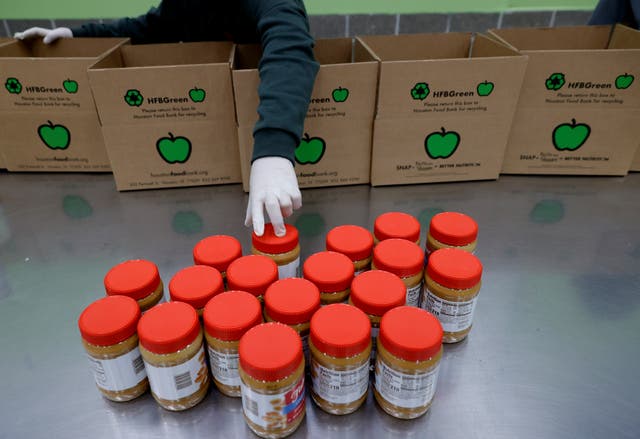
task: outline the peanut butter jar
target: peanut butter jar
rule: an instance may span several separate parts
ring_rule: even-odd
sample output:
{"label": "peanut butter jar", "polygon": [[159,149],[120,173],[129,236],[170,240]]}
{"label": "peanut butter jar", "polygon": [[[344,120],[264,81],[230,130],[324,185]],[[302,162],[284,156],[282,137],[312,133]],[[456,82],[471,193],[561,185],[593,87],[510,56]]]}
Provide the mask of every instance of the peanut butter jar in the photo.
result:
{"label": "peanut butter jar", "polygon": [[299,276],[300,266],[300,257],[299,234],[297,229],[293,226],[289,224],[285,224],[286,234],[281,237],[276,236],[273,226],[270,222],[265,225],[263,236],[259,236],[252,232],[252,245],[251,252],[256,255],[261,255],[266,256],[273,260],[278,266],[278,275],[279,279],[284,279]]}
{"label": "peanut butter jar", "polygon": [[207,340],[210,367],[214,382],[222,394],[232,397],[241,397],[241,384],[238,369],[238,347],[240,338],[250,329],[262,322],[262,312],[260,303],[256,297],[246,292],[240,291],[229,291],[216,296],[207,303],[203,312],[206,342]]}
{"label": "peanut butter jar", "polygon": [[214,235],[205,238],[200,241],[194,246],[193,253],[194,264],[199,265],[206,265],[214,268],[218,270],[226,283],[226,270],[231,263],[242,256],[242,248],[240,243],[236,238],[226,235]]}
{"label": "peanut butter jar", "polygon": [[426,243],[425,252],[427,257],[434,251],[444,248],[455,248],[469,252],[474,253],[477,246],[478,226],[475,220],[469,216],[458,212],[443,212],[436,215],[431,219]]}
{"label": "peanut butter jar", "polygon": [[444,343],[454,343],[463,340],[471,332],[477,297],[481,287],[482,265],[479,259],[472,254],[458,249],[447,248],[434,251],[429,257],[425,277],[425,286],[422,299],[422,307],[436,316],[442,325],[444,333],[443,339]]}
{"label": "peanut butter jar", "polygon": [[291,327],[277,322],[271,322],[255,326],[244,334],[239,343],[239,371],[241,379],[242,403],[245,420],[252,431],[259,436],[265,438],[281,438],[293,434],[305,417],[305,396],[304,373],[305,366],[300,337]]}
{"label": "peanut butter jar", "polygon": [[131,260],[120,263],[109,270],[104,279],[104,283],[106,292],[108,296],[119,295],[123,295],[136,299],[143,313],[157,304],[162,301],[164,287],[159,274],[158,268],[153,262],[146,260]]}
{"label": "peanut butter jar", "polygon": [[304,278],[314,283],[320,291],[320,298],[323,305],[342,302],[346,302],[350,292],[350,285],[354,275],[354,266],[351,260],[347,256],[336,252],[327,251],[316,253],[307,258],[303,266],[303,272]]}
{"label": "peanut butter jar", "polygon": [[330,230],[326,237],[326,250],[341,253],[353,261],[355,271],[354,276],[357,276],[362,273],[369,270],[371,265],[373,245],[373,236],[368,230],[362,227],[354,225],[341,225]]}
{"label": "peanut butter jar", "polygon": [[311,319],[311,330],[309,344],[311,355],[312,398],[319,407],[328,413],[340,415],[352,413],[362,405],[367,397],[369,381],[369,366],[371,347],[371,324],[365,313],[357,308],[347,304],[330,304],[317,311]]}
{"label": "peanut butter jar", "polygon": [[407,240],[391,238],[381,242],[375,247],[372,268],[387,271],[400,277],[406,286],[406,305],[418,307],[422,288],[423,273],[424,263],[424,254],[420,247],[415,243]]}
{"label": "peanut butter jar", "polygon": [[275,262],[267,256],[259,255],[247,255],[235,260],[228,268],[227,275],[228,286],[230,290],[246,291],[254,295],[263,304],[263,297],[268,287],[273,283],[278,280],[278,268]]}
{"label": "peanut butter jar", "polygon": [[141,313],[140,309],[135,300],[125,296],[110,296],[98,300],[89,305],[79,317],[78,324],[84,346],[98,389],[106,399],[119,402],[131,400],[143,394],[149,388],[149,384],[141,355],[138,346],[138,338],[136,329]]}
{"label": "peanut butter jar", "polygon": [[264,315],[267,322],[274,321],[288,325],[298,333],[302,340],[305,362],[309,364],[309,353],[308,340],[310,329],[310,321],[312,316],[320,307],[320,294],[318,288],[311,282],[305,279],[297,278],[290,278],[277,281],[269,287],[265,295],[265,304]]}
{"label": "peanut butter jar", "polygon": [[195,265],[181,270],[176,273],[169,283],[169,287],[170,297],[172,301],[177,301],[186,303],[192,306],[201,318],[205,306],[210,299],[224,291],[223,278],[218,270],[209,266],[201,265]]}
{"label": "peanut butter jar", "polygon": [[183,302],[168,302],[156,306],[143,315],[138,324],[138,332],[140,339],[140,348],[147,372],[153,397],[161,407],[173,411],[186,410],[198,404],[205,396],[210,383],[205,358],[203,335],[197,313],[193,307]]}
{"label": "peanut butter jar", "polygon": [[411,215],[401,212],[388,212],[378,216],[374,223],[374,241],[376,245],[380,242],[387,239],[405,239],[420,245],[420,224],[418,220]]}
{"label": "peanut butter jar", "polygon": [[430,408],[435,394],[440,361],[442,356],[442,329],[437,319],[429,313],[419,308],[403,306],[388,311],[381,319],[375,373],[374,396],[381,408],[390,415],[402,419],[412,419],[423,415]]}

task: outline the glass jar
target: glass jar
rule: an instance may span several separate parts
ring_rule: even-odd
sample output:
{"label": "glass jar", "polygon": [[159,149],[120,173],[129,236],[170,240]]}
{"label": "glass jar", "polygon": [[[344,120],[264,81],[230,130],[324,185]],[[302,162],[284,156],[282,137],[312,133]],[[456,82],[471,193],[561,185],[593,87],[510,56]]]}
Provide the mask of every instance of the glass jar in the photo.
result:
{"label": "glass jar", "polygon": [[98,300],[89,305],[80,315],[78,323],[83,345],[88,357],[98,389],[106,399],[118,402],[131,400],[145,393],[149,386],[147,376],[138,346],[138,337],[136,331],[137,324],[141,314],[140,309],[135,300],[125,296],[110,296]]}
{"label": "glass jar", "polygon": [[369,381],[369,364],[371,349],[371,326],[368,318],[360,309],[347,304],[332,304],[324,307],[316,312],[312,318],[309,345],[311,356],[312,397],[318,406],[328,413],[340,415],[351,413],[358,409],[366,400]]}
{"label": "glass jar", "polygon": [[389,311],[381,319],[375,374],[374,397],[382,409],[392,416],[402,419],[412,419],[423,415],[431,406],[436,389],[439,366],[442,355],[442,329],[436,317],[421,309],[407,306],[402,306]]}
{"label": "glass jar", "polygon": [[350,292],[350,285],[354,275],[354,266],[351,260],[343,254],[335,252],[326,251],[316,253],[307,258],[303,266],[303,272],[304,278],[314,283],[319,288],[321,303],[324,305],[346,301]]}
{"label": "glass jar", "polygon": [[318,288],[311,282],[305,279],[295,278],[290,278],[277,281],[269,287],[265,295],[265,304],[264,315],[267,322],[274,321],[288,325],[300,335],[303,346],[303,351],[305,358],[305,362],[309,365],[309,355],[308,340],[310,329],[310,321],[312,316],[320,307],[320,294]]}
{"label": "glass jar", "polygon": [[108,271],[104,279],[104,284],[107,296],[122,295],[130,297],[137,300],[142,312],[144,312],[157,304],[163,299],[164,289],[157,266],[153,262],[146,260],[130,260],[121,263],[115,266]]}
{"label": "glass jar", "polygon": [[199,317],[202,317],[203,311],[205,306],[210,299],[224,291],[223,279],[219,271],[209,266],[201,265],[196,265],[179,270],[171,280],[169,284],[169,289],[171,300],[187,303],[195,308]]}
{"label": "glass jar", "polygon": [[229,291],[216,296],[208,302],[203,313],[206,342],[207,340],[210,367],[214,382],[221,393],[231,397],[241,397],[240,378],[238,371],[238,350],[239,340],[245,332],[262,322],[262,312],[260,304],[256,297],[246,292],[240,291]]}
{"label": "glass jar", "polygon": [[400,212],[390,212],[379,215],[374,222],[374,241],[376,245],[380,242],[387,239],[405,239],[420,245],[420,223],[416,218],[408,214]]}
{"label": "glass jar", "polygon": [[418,307],[419,303],[422,286],[424,262],[424,255],[421,249],[416,243],[402,239],[388,239],[381,242],[375,247],[372,268],[387,271],[400,277],[406,286],[406,305]]}
{"label": "glass jar", "polygon": [[388,311],[396,307],[404,305],[406,300],[406,288],[404,283],[397,275],[381,270],[373,270],[355,278],[352,283],[349,303],[353,305],[365,313],[369,319],[371,326],[371,335],[372,347],[370,361],[372,367],[375,363],[376,347],[380,321],[383,315]]}
{"label": "glass jar", "polygon": [[362,227],[354,225],[341,225],[330,230],[326,237],[326,250],[341,253],[353,261],[355,271],[354,276],[357,276],[362,273],[369,270],[371,265],[373,245],[373,236],[368,230]]}
{"label": "glass jar", "polygon": [[275,262],[268,257],[261,255],[250,255],[241,257],[230,264],[227,271],[228,289],[233,290],[246,291],[258,298],[261,303],[263,302],[263,296],[269,286],[273,283],[278,280],[278,268]]}
{"label": "glass jar", "polygon": [[185,410],[198,404],[205,396],[210,383],[205,358],[203,335],[197,314],[192,306],[181,302],[168,302],[156,306],[142,316],[138,325],[138,332],[140,339],[140,348],[149,379],[152,395],[161,407],[173,411]]}
{"label": "glass jar", "polygon": [[252,232],[252,245],[251,252],[256,255],[261,255],[266,256],[273,260],[278,266],[278,275],[279,279],[284,279],[299,276],[300,260],[300,251],[298,230],[293,225],[285,224],[286,234],[281,237],[276,236],[273,226],[270,222],[265,225],[263,236],[259,236]]}
{"label": "glass jar", "polygon": [[427,257],[434,251],[443,248],[457,248],[474,254],[477,244],[478,226],[474,219],[462,213],[452,212],[443,212],[433,216],[430,223],[425,251]]}
{"label": "glass jar", "polygon": [[219,271],[224,281],[226,282],[226,272],[229,265],[235,260],[242,256],[242,250],[240,242],[236,238],[226,235],[214,235],[203,239],[196,244],[193,250],[193,260],[196,265],[205,265],[213,267]]}
{"label": "glass jar", "polygon": [[444,332],[443,341],[447,343],[453,343],[463,340],[471,331],[477,296],[481,287],[482,265],[479,259],[471,253],[457,249],[446,248],[435,251],[430,255],[425,275],[425,286],[422,299],[422,308],[437,316],[442,326]]}
{"label": "glass jar", "polygon": [[242,403],[245,420],[252,431],[259,436],[265,438],[281,438],[289,435],[296,430],[304,418],[305,412],[304,360],[301,340],[297,333],[287,325],[273,322],[258,325],[247,331],[240,341],[239,348],[239,371],[241,379]]}

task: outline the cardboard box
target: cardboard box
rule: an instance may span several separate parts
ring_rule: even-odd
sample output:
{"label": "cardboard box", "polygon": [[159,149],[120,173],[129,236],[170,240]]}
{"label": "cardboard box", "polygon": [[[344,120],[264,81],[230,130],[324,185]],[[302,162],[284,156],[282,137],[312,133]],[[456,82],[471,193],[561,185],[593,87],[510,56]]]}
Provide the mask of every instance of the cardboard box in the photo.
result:
{"label": "cardboard box", "polygon": [[102,131],[118,190],[126,190],[233,183],[241,181],[230,67],[233,54],[233,44],[228,42],[205,42],[128,46],[123,46],[89,68],[89,77],[102,127]]}
{"label": "cardboard box", "polygon": [[86,72],[87,67],[127,42],[127,39],[107,38],[103,39],[76,38],[60,40],[48,46],[39,40],[15,41],[0,46],[0,69],[3,88],[0,92],[0,129],[3,135],[0,139],[0,150],[7,168],[12,171],[110,171],[109,163],[99,131],[99,124]]}
{"label": "cardboard box", "polygon": [[[376,95],[378,64],[371,53],[360,43],[347,38],[317,40],[314,52],[320,66],[312,94],[301,141],[296,150],[296,171],[300,188],[347,185],[370,183],[371,134]],[[238,45],[234,59],[233,74],[243,186],[245,191],[249,190],[250,163],[253,152],[253,129],[257,119],[259,77],[257,68],[261,55],[260,47],[255,45]]]}
{"label": "cardboard box", "polygon": [[524,74],[527,60],[515,50],[481,35],[466,33],[429,34],[359,37],[359,41],[371,50],[381,63],[377,110],[374,126],[371,180],[373,186],[384,185],[491,179],[498,178],[512,118]]}
{"label": "cardboard box", "polygon": [[588,26],[553,28],[496,29],[489,31],[493,37],[510,45],[530,58],[502,169],[502,173],[538,174],[625,175],[630,168],[640,136],[640,32],[618,24],[612,29],[608,26]]}

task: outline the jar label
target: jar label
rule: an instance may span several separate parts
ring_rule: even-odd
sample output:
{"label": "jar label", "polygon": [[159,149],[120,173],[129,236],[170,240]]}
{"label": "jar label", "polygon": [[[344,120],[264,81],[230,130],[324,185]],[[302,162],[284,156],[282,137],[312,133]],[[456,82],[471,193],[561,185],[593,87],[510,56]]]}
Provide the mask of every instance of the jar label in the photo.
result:
{"label": "jar label", "polygon": [[369,382],[369,360],[355,369],[345,370],[328,369],[319,363],[312,357],[311,363],[312,367],[311,375],[314,393],[324,400],[334,404],[349,404],[354,402],[361,398],[367,391]]}
{"label": "jar label", "polygon": [[197,353],[190,359],[185,362],[178,365],[163,367],[154,366],[145,361],[145,365],[147,372],[152,392],[159,398],[166,400],[173,401],[192,395],[202,388],[208,381],[208,373],[205,361],[204,347],[202,345]]}
{"label": "jar label", "polygon": [[425,289],[426,294],[423,297],[423,302],[422,307],[436,316],[439,320],[442,326],[444,332],[459,332],[468,329],[472,324],[473,315],[475,307],[477,296],[470,301],[458,302],[453,302],[442,299],[426,288]]}
{"label": "jar label", "polygon": [[219,382],[225,385],[235,387],[239,387],[241,383],[238,371],[238,360],[239,356],[237,352],[231,353],[218,351],[209,346],[208,349],[210,366],[213,377]]}
{"label": "jar label", "polygon": [[422,281],[415,286],[411,287],[407,287],[406,298],[406,305],[410,306],[419,307],[419,302],[420,296],[422,289]]}
{"label": "jar label", "polygon": [[305,360],[305,363],[308,367],[309,363],[310,359],[310,354],[308,341],[309,337],[309,333],[307,333],[303,335],[300,335],[302,343],[303,348],[303,352]]}
{"label": "jar label", "polygon": [[241,382],[242,405],[245,416],[253,423],[269,431],[285,429],[299,418],[305,414],[305,398],[304,375],[303,373],[299,380],[291,387],[287,390],[281,393],[267,394],[260,393],[247,386],[244,382]]}
{"label": "jar label", "polygon": [[110,359],[100,359],[87,355],[97,386],[108,391],[121,391],[135,387],[147,377],[143,360],[137,346],[134,349],[116,358]]}
{"label": "jar label", "polygon": [[278,273],[279,279],[284,279],[296,277],[299,277],[300,256],[293,261],[289,263],[282,265],[278,265]]}
{"label": "jar label", "polygon": [[375,389],[386,401],[393,405],[404,408],[409,409],[424,407],[432,400],[435,393],[438,374],[439,366],[424,373],[408,374],[397,371],[388,366],[379,356],[376,363],[375,382]]}

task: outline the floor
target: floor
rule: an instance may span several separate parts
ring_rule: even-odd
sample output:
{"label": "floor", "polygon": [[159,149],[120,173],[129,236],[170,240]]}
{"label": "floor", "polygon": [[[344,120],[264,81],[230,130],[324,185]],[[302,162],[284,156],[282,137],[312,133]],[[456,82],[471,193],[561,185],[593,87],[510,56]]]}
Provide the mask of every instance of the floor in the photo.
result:
{"label": "floor", "polygon": [[[378,214],[393,210],[415,214],[425,228],[433,214],[447,209],[473,215],[480,227],[478,253],[485,270],[472,332],[465,342],[445,347],[434,404],[426,415],[414,421],[400,421],[383,414],[371,396],[355,414],[341,417],[324,414],[308,399],[307,418],[293,437],[470,438],[635,438],[640,430],[638,365],[640,352],[640,173],[623,178],[533,177],[505,176],[498,181],[376,188],[366,186],[305,190],[302,209],[290,221],[300,229],[303,258],[324,248],[324,236],[329,229],[345,222],[370,227]],[[231,438],[251,436],[242,419],[240,402],[212,390],[202,404],[182,414],[163,411],[148,394],[131,403],[110,403],[99,396],[84,356],[76,323],[79,313],[89,303],[103,295],[102,277],[112,265],[129,258],[147,258],[156,262],[166,283],[177,270],[192,263],[191,249],[198,240],[210,234],[233,234],[249,249],[249,231],[242,226],[246,198],[239,185],[118,193],[109,175],[0,174],[0,425],[0,438]]]}

